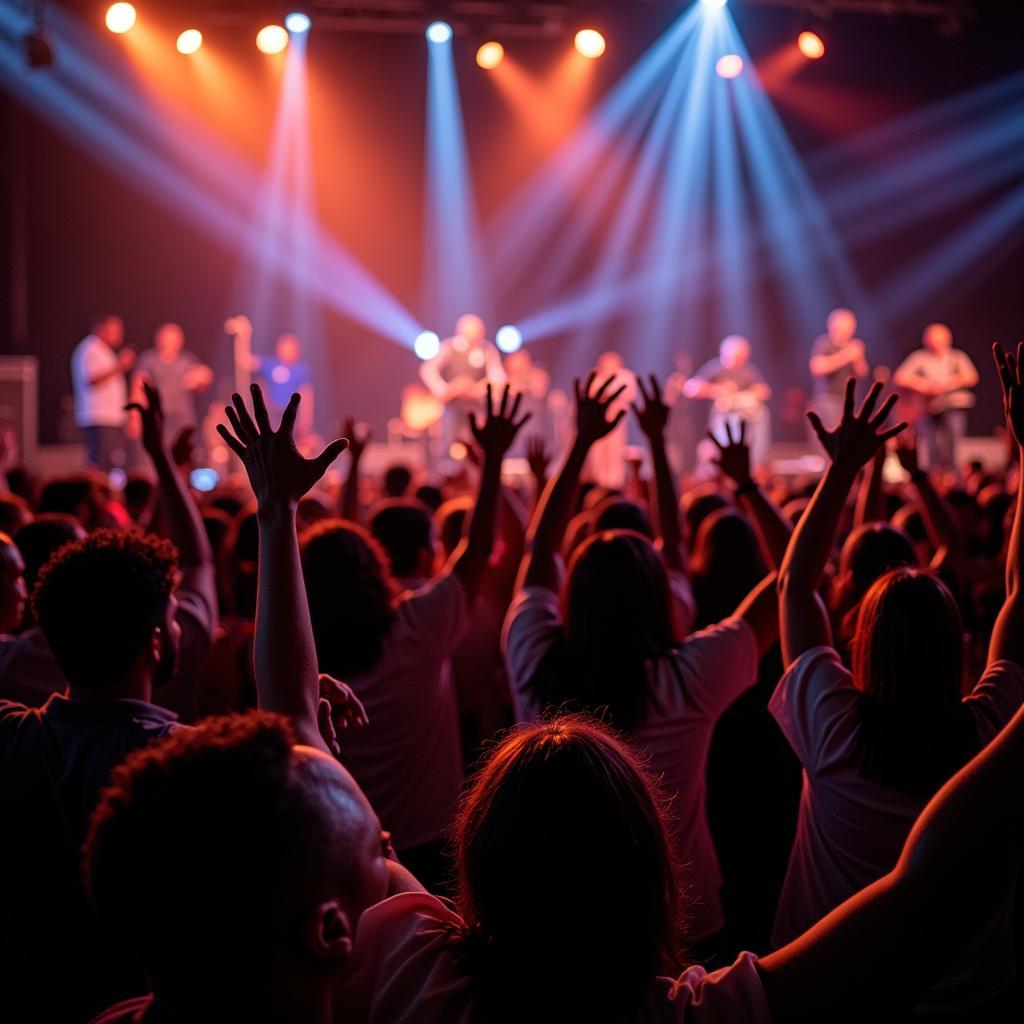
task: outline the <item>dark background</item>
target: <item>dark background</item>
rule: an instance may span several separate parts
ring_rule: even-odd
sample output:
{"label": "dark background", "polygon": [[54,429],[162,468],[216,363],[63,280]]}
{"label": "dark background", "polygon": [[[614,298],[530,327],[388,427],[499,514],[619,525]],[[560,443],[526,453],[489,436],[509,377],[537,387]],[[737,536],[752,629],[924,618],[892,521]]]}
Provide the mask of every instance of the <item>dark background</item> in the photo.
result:
{"label": "dark background", "polygon": [[[124,315],[130,344],[142,349],[157,324],[170,318],[183,324],[191,347],[227,375],[230,345],[220,328],[238,287],[240,252],[198,230],[105,159],[100,139],[93,148],[73,143],[0,90],[0,181],[5,199],[0,227],[0,272],[15,287],[22,268],[27,275],[27,333],[21,338],[10,286],[0,296],[0,352],[32,352],[42,359],[41,440],[63,439],[62,397],[70,390],[67,360],[97,311],[110,310]],[[418,317],[421,291],[423,118],[426,54],[422,36],[327,33],[314,30],[309,38],[312,125],[318,212],[321,221]],[[876,123],[1020,69],[1024,26],[1016,4],[976,3],[974,17],[959,34],[944,34],[932,20],[840,15],[831,20],[829,54],[800,75],[818,96],[832,99],[809,116],[779,98],[779,112],[798,151],[806,157]],[[943,319],[983,369],[981,400],[973,415],[973,431],[989,429],[995,421],[995,384],[986,369],[990,342],[1024,337],[1023,237],[1011,251],[1004,251],[963,290],[935,296],[926,309],[908,309],[886,328],[871,356],[892,361],[913,347],[923,322]],[[276,82],[252,44],[252,32],[226,27],[206,30],[206,45],[233,62],[235,77],[221,88],[203,90],[168,63],[158,83],[205,117],[258,166],[262,164],[275,108]],[[528,137],[489,77],[473,64],[474,42],[456,39],[456,59],[479,210],[484,220],[545,155]],[[333,386],[319,388],[327,419],[347,410],[379,427],[397,411],[399,387],[417,375],[413,353],[325,310],[324,333]],[[617,4],[609,6],[603,20],[610,50],[594,67],[593,97],[608,89],[681,10],[679,4]],[[795,12],[735,3],[731,9],[755,61],[795,35]],[[806,382],[807,339],[754,339],[772,351],[768,374],[777,386]],[[904,261],[900,243],[851,253],[863,279],[876,282]],[[558,384],[583,367],[564,337],[538,341],[534,354],[551,366]],[[569,37],[551,41],[520,40],[509,46],[521,63],[542,71],[572,43]],[[112,62],[124,62],[123,43],[102,30],[103,3],[64,4],[93,25]],[[644,365],[642,346],[622,323],[612,323],[613,339],[638,369],[670,370]],[[680,344],[702,360],[717,343],[717,336],[687,337],[684,324]],[[969,205],[947,220],[926,226],[936,241],[972,213]],[[172,15],[181,24],[183,4],[147,3],[147,16]]]}

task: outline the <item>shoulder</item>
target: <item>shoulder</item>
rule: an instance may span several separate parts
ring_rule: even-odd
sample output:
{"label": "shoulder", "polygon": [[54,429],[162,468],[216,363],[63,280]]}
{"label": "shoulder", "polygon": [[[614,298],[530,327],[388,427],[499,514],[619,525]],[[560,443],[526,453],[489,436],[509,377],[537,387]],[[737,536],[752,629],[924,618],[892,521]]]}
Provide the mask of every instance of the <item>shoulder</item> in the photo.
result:
{"label": "shoulder", "polygon": [[757,959],[752,953],[742,953],[732,965],[710,973],[700,967],[691,967],[670,984],[664,997],[658,992],[654,997],[659,1000],[666,997],[671,1006],[670,1014],[659,1013],[655,1019],[669,1020],[687,1024],[718,1024],[723,1021],[743,1021],[747,1024],[769,1024],[770,1015],[767,1001],[757,966]]}

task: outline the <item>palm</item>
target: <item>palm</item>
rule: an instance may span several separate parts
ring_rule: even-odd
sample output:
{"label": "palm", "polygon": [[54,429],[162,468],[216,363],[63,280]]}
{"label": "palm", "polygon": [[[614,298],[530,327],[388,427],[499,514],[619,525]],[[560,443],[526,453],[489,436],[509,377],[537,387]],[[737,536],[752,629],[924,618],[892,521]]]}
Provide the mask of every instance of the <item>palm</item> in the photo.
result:
{"label": "palm", "polygon": [[668,405],[661,399],[661,388],[655,375],[651,374],[649,378],[649,386],[645,387],[644,382],[638,377],[637,382],[639,390],[644,400],[644,407],[633,406],[637,419],[645,435],[649,438],[661,436],[666,428],[670,412]]}
{"label": "palm", "polygon": [[1002,393],[1004,413],[1008,427],[1018,447],[1024,447],[1024,365],[1024,341],[1018,345],[1016,354],[1005,352],[998,343],[993,345],[993,353],[999,375]]}
{"label": "palm", "polygon": [[717,464],[722,473],[737,483],[743,484],[750,479],[750,454],[746,439],[746,421],[740,421],[737,434],[734,436],[732,424],[726,423],[726,443],[722,443],[717,437],[709,432],[708,436],[719,450]]}
{"label": "palm", "polygon": [[469,415],[470,430],[477,444],[486,456],[492,459],[499,459],[508,451],[520,429],[530,419],[529,413],[516,420],[523,395],[517,394],[513,399],[509,386],[505,385],[500,402],[497,406],[494,404],[491,386],[488,384],[486,391],[485,413],[482,423],[473,415]]}
{"label": "palm", "polygon": [[882,387],[881,382],[874,382],[859,411],[855,413],[853,408],[855,380],[851,377],[847,383],[843,416],[838,426],[832,431],[826,430],[817,414],[809,411],[808,418],[820,442],[834,465],[855,471],[867,463],[888,439],[896,436],[906,428],[907,424],[903,422],[888,430],[884,429],[884,424],[897,400],[897,396],[891,394],[875,413],[875,406]]}
{"label": "palm", "polygon": [[622,409],[613,419],[609,420],[607,414],[611,406],[625,390],[625,384],[609,394],[608,390],[615,380],[614,374],[594,389],[596,373],[592,372],[581,390],[579,380],[574,381],[577,406],[577,434],[584,441],[591,444],[609,434],[621,421],[626,412]]}

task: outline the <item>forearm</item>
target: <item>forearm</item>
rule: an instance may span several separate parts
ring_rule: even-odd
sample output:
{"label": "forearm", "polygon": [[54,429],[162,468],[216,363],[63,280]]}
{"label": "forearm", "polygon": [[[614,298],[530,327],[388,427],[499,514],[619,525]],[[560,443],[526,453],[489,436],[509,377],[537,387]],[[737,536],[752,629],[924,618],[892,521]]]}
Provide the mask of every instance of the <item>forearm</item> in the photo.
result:
{"label": "forearm", "polygon": [[686,570],[685,554],[678,512],[678,499],[674,477],[667,456],[663,435],[659,434],[649,438],[653,465],[656,500],[655,505],[658,530],[662,540],[664,558],[667,566],[681,572]]}
{"label": "forearm", "polygon": [[208,567],[212,570],[213,554],[200,513],[187,488],[186,484],[165,447],[161,447],[158,451],[149,453],[157,475],[159,494],[158,514],[168,536],[178,548],[180,562],[183,567],[196,568]]}
{"label": "forearm", "polygon": [[753,521],[762,547],[769,563],[776,571],[781,566],[793,531],[792,525],[775,503],[764,493],[762,489],[751,481],[752,486],[744,490],[740,498],[740,505]]}
{"label": "forearm", "polygon": [[810,594],[816,591],[832,550],[838,526],[853,480],[852,476],[834,465],[829,466],[820,481],[808,506],[793,533],[780,569],[780,585],[790,590]]}
{"label": "forearm", "polygon": [[89,387],[97,387],[110,379],[119,375],[123,375],[124,370],[119,364],[118,366],[105,370],[89,378]]}
{"label": "forearm", "polygon": [[884,459],[884,448],[880,455],[872,459],[862,476],[855,509],[854,522],[857,527],[871,523],[886,521],[883,481]]}
{"label": "forearm", "polygon": [[477,495],[466,531],[465,540],[453,558],[452,569],[460,578],[470,601],[474,597],[493,549],[499,491],[501,486],[501,457],[495,459],[485,453],[479,481]]}
{"label": "forearm", "polygon": [[1018,595],[1024,582],[1024,530],[1024,448],[1018,448],[1017,454],[1018,464],[1018,481],[1015,514],[1010,534],[1006,570],[1006,595]]}
{"label": "forearm", "polygon": [[358,457],[352,457],[350,464],[349,471],[342,485],[340,496],[339,511],[342,518],[354,523],[360,523],[359,476],[360,461]]}
{"label": "forearm", "polygon": [[921,505],[925,527],[930,541],[937,552],[945,549],[947,553],[947,561],[958,560],[963,551],[963,539],[952,510],[936,489],[927,473],[919,470],[912,477],[912,483]]}

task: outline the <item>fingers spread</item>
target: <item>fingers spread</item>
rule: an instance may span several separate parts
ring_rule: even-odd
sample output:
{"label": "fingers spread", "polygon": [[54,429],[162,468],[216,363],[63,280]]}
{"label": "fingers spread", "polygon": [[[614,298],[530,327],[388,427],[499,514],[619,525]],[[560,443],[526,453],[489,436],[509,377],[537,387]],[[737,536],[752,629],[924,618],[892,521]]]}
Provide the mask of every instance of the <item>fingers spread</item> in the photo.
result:
{"label": "fingers spread", "polygon": [[256,423],[261,433],[268,433],[272,431],[269,416],[263,394],[262,390],[258,384],[254,383],[250,387],[254,414]]}
{"label": "fingers spread", "polygon": [[244,458],[245,452],[245,448],[227,429],[223,424],[217,424],[216,429],[226,443],[235,453],[240,458]]}
{"label": "fingers spread", "polygon": [[301,401],[301,396],[297,392],[292,394],[291,398],[282,415],[279,431],[289,437],[293,434],[297,416],[298,409]]}

